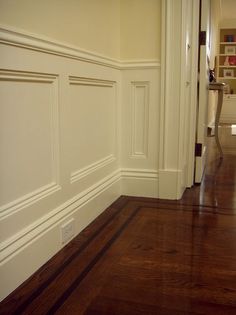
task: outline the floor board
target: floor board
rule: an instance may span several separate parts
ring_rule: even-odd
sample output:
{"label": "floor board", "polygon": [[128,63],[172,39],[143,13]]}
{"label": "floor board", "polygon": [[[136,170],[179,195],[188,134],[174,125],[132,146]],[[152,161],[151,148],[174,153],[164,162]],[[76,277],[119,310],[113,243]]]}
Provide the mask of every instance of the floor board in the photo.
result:
{"label": "floor board", "polygon": [[233,147],[224,154],[224,159],[220,163],[214,143],[214,138],[211,138],[207,167],[202,184],[187,190],[181,201],[174,201],[122,196],[53,258],[0,304],[0,314],[48,314],[105,315],[200,314],[236,314],[236,190],[235,186],[236,168],[236,154]]}

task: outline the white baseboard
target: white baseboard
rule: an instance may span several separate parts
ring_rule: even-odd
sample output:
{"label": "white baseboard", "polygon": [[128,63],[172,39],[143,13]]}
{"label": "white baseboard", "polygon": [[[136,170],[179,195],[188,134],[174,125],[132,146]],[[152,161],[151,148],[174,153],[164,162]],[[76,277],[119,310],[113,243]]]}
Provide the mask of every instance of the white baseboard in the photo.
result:
{"label": "white baseboard", "polygon": [[181,170],[169,170],[163,169],[165,170],[159,170],[159,193],[158,197],[162,199],[168,199],[177,200],[181,198],[185,189],[182,184],[183,182],[183,171]]}
{"label": "white baseboard", "polygon": [[158,174],[156,170],[136,169],[122,169],[121,171],[122,185],[121,183],[122,189],[122,194],[127,195],[133,196],[146,197],[157,198],[158,196]]}
{"label": "white baseboard", "polygon": [[62,224],[73,218],[75,221],[75,236],[78,234],[105,209],[121,195],[120,186],[120,171],[118,170],[97,183],[88,190],[75,197],[51,212],[46,216],[27,228],[1,244],[0,255],[0,276],[1,280],[0,293],[0,300],[4,299],[10,293],[30,276],[62,248],[60,228]]}

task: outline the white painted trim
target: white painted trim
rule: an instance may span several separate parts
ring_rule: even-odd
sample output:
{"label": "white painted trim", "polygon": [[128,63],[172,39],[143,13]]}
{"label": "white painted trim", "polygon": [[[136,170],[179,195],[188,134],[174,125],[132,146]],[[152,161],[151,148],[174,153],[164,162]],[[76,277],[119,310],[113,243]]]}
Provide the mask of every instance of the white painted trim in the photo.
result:
{"label": "white painted trim", "polygon": [[52,93],[51,124],[52,128],[50,138],[51,136],[52,152],[52,158],[51,162],[52,168],[52,174],[51,183],[46,184],[31,192],[26,194],[21,197],[6,204],[0,207],[0,219],[10,214],[12,214],[24,208],[29,206],[61,189],[59,181],[60,174],[59,173],[59,115],[58,92],[58,76],[53,74],[48,74],[29,72],[25,72],[5,70],[0,70],[0,81],[5,81],[3,80],[18,82],[29,82],[44,83],[48,83],[52,84]]}
{"label": "white painted trim", "polygon": [[127,61],[120,60],[120,70],[133,70],[142,68],[145,69],[150,69],[159,68],[161,67],[160,62],[159,60],[129,60],[131,61],[125,60]]}
{"label": "white painted trim", "polygon": [[161,25],[161,75],[160,98],[159,121],[159,133],[160,137],[159,142],[159,169],[160,169],[164,168],[165,154],[165,143],[164,139],[165,129],[165,119],[166,113],[165,113],[166,91],[166,77],[167,73],[166,68],[167,60],[166,62],[168,52],[167,41],[166,34],[167,36],[167,25],[169,20],[167,14],[167,1],[163,0],[162,1],[161,5],[162,11],[161,18],[162,16]]}
{"label": "white painted trim", "polygon": [[128,168],[126,169],[121,169],[121,181],[122,193],[123,195],[127,195],[143,197],[157,198],[158,196],[158,185],[159,181],[158,174],[157,170],[145,169],[134,169]]}
{"label": "white painted trim", "polygon": [[[181,82],[182,74],[182,57],[181,53],[178,49],[182,50],[182,32],[181,17],[183,2],[180,0],[162,0],[162,21],[161,64],[161,94],[159,122],[160,127],[159,166],[159,174],[158,197],[166,199],[180,199],[183,192],[183,170],[179,169],[180,165],[181,147],[183,136],[183,132],[181,124],[181,116],[182,86],[183,82]],[[177,129],[174,135],[169,124],[170,117],[173,117],[173,108],[175,111],[176,119],[178,123]],[[177,141],[177,151],[175,157],[170,156],[171,148],[173,141]],[[181,27],[181,29],[177,29],[179,38],[179,47],[173,45],[177,44],[175,29]],[[176,84],[179,84],[180,90],[176,91]],[[178,8],[179,12],[174,11]]]}
{"label": "white painted trim", "polygon": [[74,85],[83,85],[90,86],[107,87],[114,87],[115,81],[105,80],[94,78],[87,78],[83,77],[69,76],[69,84]]}
{"label": "white painted trim", "polygon": [[168,169],[162,169],[164,170],[159,170],[158,175],[159,173],[159,183],[161,183],[161,185],[159,185],[159,197],[160,195],[162,199],[169,199],[176,200],[180,199],[184,191],[182,188],[183,188],[181,184],[183,181],[183,172],[182,170]]}
{"label": "white painted trim", "polygon": [[[146,159],[148,156],[148,142],[149,120],[149,109],[150,87],[150,82],[148,81],[132,81],[131,84],[131,99],[132,113],[131,122],[132,126],[131,141],[131,158],[139,158]],[[144,109],[142,125],[143,125],[143,135],[142,133],[143,141],[142,149],[140,152],[136,150],[136,138],[137,140],[136,131],[138,128],[139,130],[141,126],[137,126],[136,122],[137,110],[137,88],[144,88],[144,103],[143,105]]]}
{"label": "white painted trim", "polygon": [[107,56],[83,49],[79,47],[70,45],[67,43],[61,42],[41,35],[29,33],[24,30],[4,25],[0,25],[0,43],[12,46],[15,46],[31,50],[38,51],[50,54],[61,56],[67,58],[74,59],[91,63],[97,64],[116,69],[120,70],[137,69],[160,68],[160,61],[156,59],[134,60],[127,60],[125,61],[108,57]]}
{"label": "white painted trim", "polygon": [[158,179],[158,174],[157,170],[143,169],[138,169],[126,168],[122,168],[121,171],[121,177],[124,178],[148,178],[146,179],[154,178]]}
{"label": "white painted trim", "polygon": [[[49,220],[38,226],[31,226],[32,230],[27,234],[17,235],[23,238],[16,239],[16,243],[9,244],[9,245],[0,255],[2,262],[0,265],[1,280],[4,285],[0,287],[0,301],[4,298],[27,279],[52,257],[65,245],[61,243],[61,226],[71,219],[75,220],[75,236],[79,233],[99,215],[105,209],[121,195],[120,183],[115,174],[113,174],[114,176],[108,180],[90,194],[83,199],[70,205],[70,207],[64,209],[63,213],[59,214]],[[29,254],[32,257],[37,257],[37,259],[30,259]],[[66,213],[68,209],[70,213]]]}
{"label": "white painted trim", "polygon": [[47,214],[12,237],[1,243],[0,248],[0,264],[4,263],[19,251],[26,247],[28,243],[37,238],[43,233],[47,232],[48,230],[52,228],[60,222],[64,220],[71,215],[81,207],[103,192],[115,183],[120,180],[120,169],[107,176],[98,182],[76,196],[66,202],[57,208],[51,211]]}
{"label": "white painted trim", "polygon": [[140,185],[143,180],[154,180],[157,184],[158,180],[158,174],[157,170],[145,169],[138,169],[124,168],[122,169],[118,169],[76,196],[67,201],[55,209],[51,211],[44,216],[22,230],[10,238],[1,243],[0,248],[0,264],[4,263],[5,261],[9,259],[19,251],[26,247],[28,243],[37,238],[43,233],[45,233],[56,225],[60,222],[64,220],[71,215],[81,207],[103,192],[110,187],[115,183],[122,179],[135,179],[140,181]]}
{"label": "white painted trim", "polygon": [[199,23],[199,0],[191,2],[193,3],[192,8],[192,41],[191,72],[191,82],[190,103],[189,136],[188,155],[187,178],[187,187],[191,187],[194,183],[195,156],[196,129],[197,101],[197,92],[198,70],[198,45]]}
{"label": "white painted trim", "polygon": [[[101,213],[101,212],[122,194],[149,197],[157,197],[158,188],[158,174],[157,170],[147,169],[136,169],[125,168],[118,169],[89,188],[64,203],[11,237],[1,243],[0,248],[0,262],[1,272],[12,273],[11,281],[7,282],[7,286],[2,287],[0,291],[0,300],[4,298],[31,275],[63,247],[60,241],[60,226],[65,222],[73,217],[77,221],[75,235],[76,235]],[[37,255],[37,260],[33,260],[27,263],[27,268],[21,267],[21,274],[18,273],[17,265],[28,259],[29,251]],[[47,251],[42,251],[45,242],[48,242]]]}
{"label": "white painted trim", "polygon": [[[181,13],[184,14],[184,7],[187,1],[166,0],[162,0],[162,31],[161,54],[161,88],[159,120],[160,129],[159,152],[159,198],[179,199],[182,195],[184,188],[193,184],[194,164],[195,131],[196,129],[196,96],[197,74],[198,28],[198,15],[195,10],[198,10],[198,1],[192,1],[193,10],[192,33],[192,51],[191,62],[192,66],[191,73],[191,101],[188,119],[190,122],[185,132],[189,132],[189,140],[187,146],[187,164],[182,165],[182,155],[181,146],[184,139],[183,129],[181,124],[182,112],[183,108],[181,106],[184,100],[184,83],[183,73],[184,61],[181,57],[183,54],[180,53],[180,58],[181,66],[180,72],[176,70],[175,77],[173,74],[175,63],[174,59],[175,53],[172,48],[175,35],[175,23],[184,23],[183,19],[177,21],[175,9],[177,5],[181,6]],[[169,136],[170,132],[168,124],[167,126],[168,119],[172,114],[169,104],[174,101],[170,91],[174,89],[175,85],[175,81],[181,82],[181,93],[176,98],[176,103],[179,102],[179,110],[176,118],[179,122],[179,128],[175,133],[179,133],[178,140],[178,156],[175,162],[168,164],[168,147],[174,140]],[[181,34],[181,38],[183,42],[184,25],[182,25]],[[185,48],[181,46],[181,49]]]}
{"label": "white painted trim", "polygon": [[61,189],[61,186],[55,183],[50,183],[50,184],[43,186],[38,189],[15,200],[7,204],[0,207],[0,219],[2,219],[9,215],[11,215],[20,210],[23,208],[27,207],[50,195]]}
{"label": "white painted trim", "polygon": [[106,166],[114,161],[115,161],[115,156],[112,154],[110,155],[83,168],[77,171],[71,173],[70,180],[71,183],[73,183],[81,179]]}

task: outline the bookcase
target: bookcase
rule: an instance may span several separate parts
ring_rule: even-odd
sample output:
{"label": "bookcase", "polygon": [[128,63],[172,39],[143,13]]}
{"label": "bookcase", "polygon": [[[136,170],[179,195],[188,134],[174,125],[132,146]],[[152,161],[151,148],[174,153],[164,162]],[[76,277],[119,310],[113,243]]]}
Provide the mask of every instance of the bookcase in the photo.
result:
{"label": "bookcase", "polygon": [[220,32],[219,55],[218,56],[217,77],[218,81],[227,83],[226,92],[226,93],[231,94],[236,94],[236,28],[223,28],[219,30],[221,31]]}

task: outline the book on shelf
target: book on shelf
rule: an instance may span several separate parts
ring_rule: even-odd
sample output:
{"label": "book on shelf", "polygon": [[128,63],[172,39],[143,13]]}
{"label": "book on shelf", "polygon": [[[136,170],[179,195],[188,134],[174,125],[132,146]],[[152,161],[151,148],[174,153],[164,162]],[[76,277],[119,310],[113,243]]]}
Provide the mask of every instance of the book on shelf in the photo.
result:
{"label": "book on shelf", "polygon": [[235,42],[235,35],[231,34],[227,35],[224,36],[224,41],[227,42]]}

